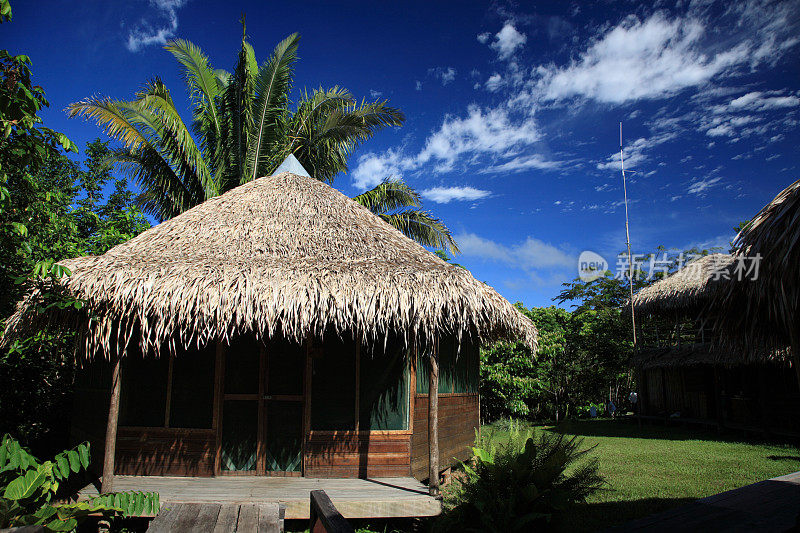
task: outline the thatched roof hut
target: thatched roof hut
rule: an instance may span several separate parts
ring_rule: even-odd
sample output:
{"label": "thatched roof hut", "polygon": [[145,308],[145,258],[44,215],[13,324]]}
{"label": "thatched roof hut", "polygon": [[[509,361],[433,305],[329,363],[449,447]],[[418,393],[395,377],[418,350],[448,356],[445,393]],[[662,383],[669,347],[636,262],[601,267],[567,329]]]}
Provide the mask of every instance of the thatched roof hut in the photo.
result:
{"label": "thatched roof hut", "polygon": [[633,296],[634,312],[647,314],[654,312],[666,313],[675,311],[683,313],[701,308],[707,303],[710,296],[719,287],[719,283],[727,272],[732,263],[732,257],[728,254],[717,253],[704,256],[690,262],[677,272],[642,289]]}
{"label": "thatched roof hut", "polygon": [[[736,256],[718,253],[703,256],[692,261],[676,272],[640,290],[632,298],[636,314],[649,315],[680,321],[699,321],[701,330],[713,321],[716,309],[712,306],[715,296],[726,290],[735,274]],[[747,348],[740,343],[719,340],[711,336],[709,331],[709,336],[702,343],[696,342],[688,345],[667,347],[642,347],[634,360],[635,365],[645,368],[715,364],[727,366],[775,360],[785,360],[787,356],[784,346],[766,350],[763,346]]]}
{"label": "thatched roof hut", "polygon": [[725,284],[724,290],[719,292],[712,303],[717,319],[715,327],[721,337],[750,349],[772,349],[792,346],[795,369],[800,380],[800,179],[779,193],[771,202],[761,209],[747,226],[737,237],[735,243],[738,247],[735,258],[758,263],[757,276],[751,276],[741,280],[735,279]]}
{"label": "thatched roof hut", "polygon": [[[313,179],[285,173],[252,181],[154,227],[101,256],[80,257],[61,262],[72,272],[60,282],[67,291],[86,302],[93,321],[84,313],[49,317],[76,322],[85,334],[86,353],[108,353],[113,347],[139,341],[144,349],[155,349],[177,341],[185,346],[203,344],[212,339],[228,339],[236,333],[253,332],[260,338],[279,331],[286,337],[300,341],[310,335],[322,336],[326,331],[354,330],[365,340],[379,338],[390,332],[402,332],[408,340],[429,342],[442,332],[471,335],[482,341],[517,337],[535,347],[537,332],[532,323],[491,287],[475,279],[467,270],[446,263],[332,187]],[[23,303],[7,325],[10,333],[38,318],[31,311],[35,293]]]}
{"label": "thatched roof hut", "polygon": [[791,434],[799,427],[800,419],[796,419],[797,391],[791,385],[792,370],[787,366],[788,353],[785,348],[748,347],[720,336],[711,326],[720,310],[714,306],[715,299],[737,280],[741,265],[736,255],[712,254],[693,261],[677,272],[639,291],[632,299],[642,332],[632,362],[637,371],[637,385],[640,401],[639,416],[665,420],[682,420],[727,427]]}
{"label": "thatched roof hut", "polygon": [[[29,295],[6,326],[9,335],[43,320],[78,330],[90,366],[105,364],[99,353],[112,362],[109,374],[87,372],[87,386],[76,391],[74,429],[93,438],[104,452],[103,491],[111,490],[114,474],[202,476],[236,474],[326,477],[428,477],[431,494],[437,494],[440,469],[467,458],[479,423],[479,344],[499,339],[521,339],[535,350],[537,334],[534,324],[489,286],[476,280],[468,271],[439,259],[360,205],[321,181],[287,172],[251,181],[189,210],[96,257],[82,257],[62,262],[72,274],[57,281],[59,288],[86,302],[84,309],[37,311],[38,291]],[[89,414],[109,398],[107,422]],[[439,402],[447,415],[439,426]]]}

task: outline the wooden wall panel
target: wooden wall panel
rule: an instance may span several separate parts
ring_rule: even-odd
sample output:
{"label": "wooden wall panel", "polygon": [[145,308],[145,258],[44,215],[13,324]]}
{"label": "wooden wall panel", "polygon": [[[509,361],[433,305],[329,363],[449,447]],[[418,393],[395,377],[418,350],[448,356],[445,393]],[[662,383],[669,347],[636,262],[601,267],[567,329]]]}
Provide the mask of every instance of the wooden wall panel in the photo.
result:
{"label": "wooden wall panel", "polygon": [[353,433],[328,433],[312,432],[306,444],[304,456],[304,476],[309,477],[335,478],[342,477],[403,477],[410,475],[410,433],[394,434],[389,433],[366,435],[357,435]]}
{"label": "wooden wall panel", "polygon": [[646,405],[647,412],[643,414],[652,415],[664,414],[664,403],[662,379],[662,370],[659,368],[653,368],[645,371],[645,378],[647,382],[646,388],[647,392]]}
{"label": "wooden wall panel", "polygon": [[[445,394],[439,396],[439,441],[440,469],[445,469],[471,457],[471,449],[475,440],[475,431],[479,426],[479,394]],[[428,399],[427,395],[416,395],[414,407],[414,431],[411,441],[411,465],[412,475],[420,480],[428,477],[428,438],[427,429]]]}
{"label": "wooden wall panel", "polygon": [[215,432],[211,430],[181,429],[173,428],[141,428],[119,427],[118,432],[116,450],[116,473],[122,475],[164,475],[205,477],[214,475],[215,439]]}

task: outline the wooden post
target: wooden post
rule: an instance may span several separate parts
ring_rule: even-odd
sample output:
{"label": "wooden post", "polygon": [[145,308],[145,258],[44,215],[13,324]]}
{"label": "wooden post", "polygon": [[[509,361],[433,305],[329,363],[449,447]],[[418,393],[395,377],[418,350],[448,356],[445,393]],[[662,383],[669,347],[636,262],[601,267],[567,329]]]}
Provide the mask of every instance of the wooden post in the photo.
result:
{"label": "wooden post", "polygon": [[121,385],[121,355],[117,353],[112,374],[112,382],[105,442],[105,450],[103,468],[101,493],[107,493],[113,491],[113,482],[115,463],[115,449],[116,443],[119,412],[119,404]]}
{"label": "wooden post", "polygon": [[667,371],[666,367],[661,367],[662,385],[662,390],[664,414],[665,422],[665,426],[669,421],[669,416],[667,380]]}
{"label": "wooden post", "polygon": [[764,367],[765,363],[761,362],[758,366],[757,373],[758,371],[758,400],[760,416],[760,422],[764,436],[768,436],[769,430],[767,404],[767,398],[766,398],[768,389],[766,371]]}
{"label": "wooden post", "polygon": [[723,398],[721,384],[722,376],[718,364],[714,364],[713,368],[714,370],[714,383],[715,405],[715,412],[717,423],[717,427],[718,431],[722,431],[724,424]]}
{"label": "wooden post", "polygon": [[439,453],[438,430],[438,392],[439,372],[438,351],[435,350],[428,356],[429,364],[428,433],[429,455],[429,492],[431,496],[439,496]]}

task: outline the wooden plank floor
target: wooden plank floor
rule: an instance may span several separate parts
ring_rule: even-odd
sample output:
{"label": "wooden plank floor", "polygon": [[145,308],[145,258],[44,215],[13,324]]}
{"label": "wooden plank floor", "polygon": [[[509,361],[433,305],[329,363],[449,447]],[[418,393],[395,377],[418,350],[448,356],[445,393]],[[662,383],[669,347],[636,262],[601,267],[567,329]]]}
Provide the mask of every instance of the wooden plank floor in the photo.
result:
{"label": "wooden plank floor", "polygon": [[166,503],[155,519],[149,524],[148,533],[191,533],[197,531],[236,533],[282,533],[284,529],[284,522],[279,504],[275,503],[267,504],[248,504],[242,505],[234,504]]}
{"label": "wooden plank floor", "polygon": [[712,532],[716,531],[735,532],[753,531],[768,532],[785,532],[800,523],[800,471],[787,475],[767,480],[698,500],[693,503],[624,524],[613,531],[639,531],[643,530],[662,532],[687,531],[697,531]]}
{"label": "wooden plank floor", "polygon": [[[441,502],[429,496],[426,486],[412,477],[361,479],[329,479],[294,477],[225,476],[204,478],[155,476],[116,476],[114,482],[114,491],[134,490],[159,492],[163,510],[167,503],[249,504],[280,503],[285,505],[285,519],[308,519],[310,491],[324,489],[344,518],[412,517],[435,516],[441,512]],[[97,490],[92,484],[79,491],[79,500],[97,495]]]}

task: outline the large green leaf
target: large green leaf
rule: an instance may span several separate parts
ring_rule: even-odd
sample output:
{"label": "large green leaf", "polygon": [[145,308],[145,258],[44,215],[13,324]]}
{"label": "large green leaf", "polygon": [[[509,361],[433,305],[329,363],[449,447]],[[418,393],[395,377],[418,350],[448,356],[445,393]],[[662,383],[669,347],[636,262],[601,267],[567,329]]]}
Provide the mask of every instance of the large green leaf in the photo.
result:
{"label": "large green leaf", "polygon": [[4,491],[4,497],[11,500],[20,500],[32,498],[41,487],[48,481],[49,473],[49,469],[47,464],[38,466],[35,470],[29,470],[26,474],[11,481]]}
{"label": "large green leaf", "polygon": [[58,472],[62,478],[67,478],[70,473],[70,469],[68,460],[65,454],[59,454],[56,458],[56,463],[58,467]]}
{"label": "large green leaf", "polygon": [[76,473],[80,471],[80,458],[78,452],[75,450],[70,450],[66,452],[69,464],[71,470]]}
{"label": "large green leaf", "polygon": [[86,470],[89,466],[90,458],[90,446],[88,442],[78,445],[77,450],[79,457],[82,468]]}

